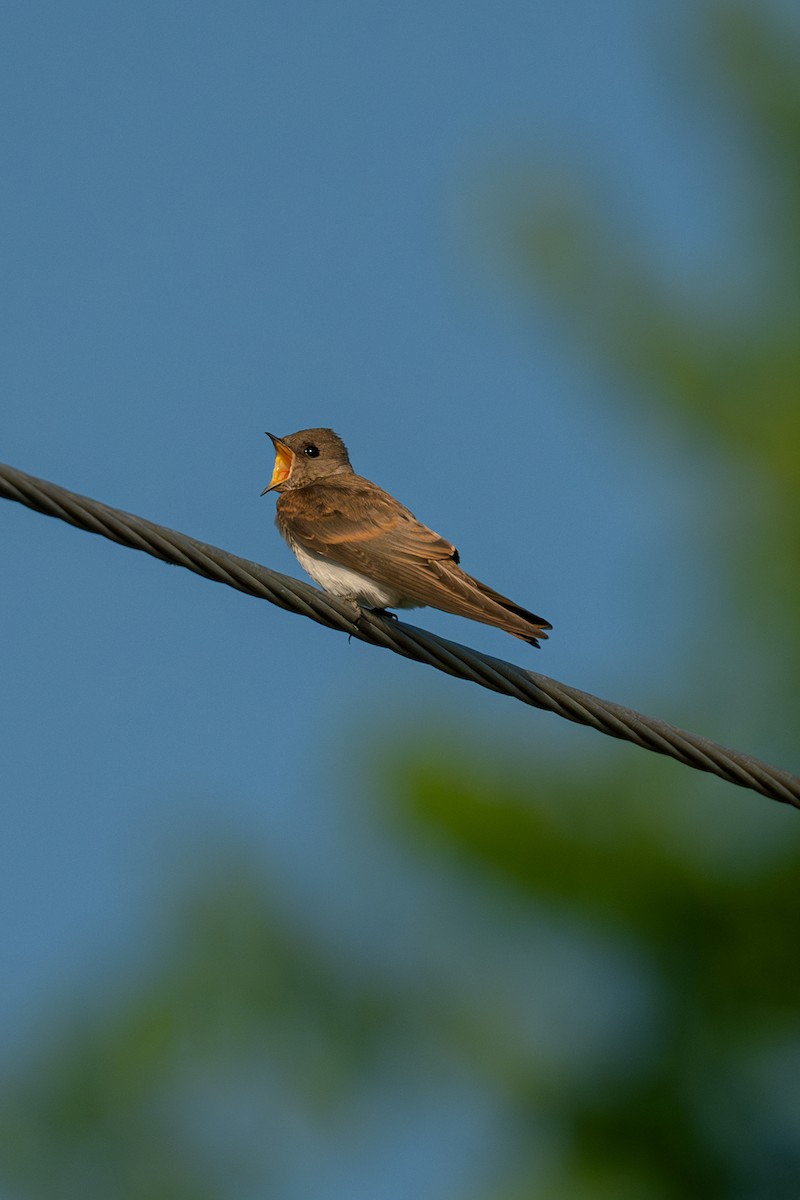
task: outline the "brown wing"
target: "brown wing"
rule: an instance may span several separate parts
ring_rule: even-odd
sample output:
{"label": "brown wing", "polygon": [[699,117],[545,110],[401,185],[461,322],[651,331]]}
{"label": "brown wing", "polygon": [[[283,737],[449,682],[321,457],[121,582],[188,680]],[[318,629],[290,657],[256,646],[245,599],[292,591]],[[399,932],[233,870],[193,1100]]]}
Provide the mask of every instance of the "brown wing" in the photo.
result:
{"label": "brown wing", "polygon": [[344,487],[331,480],[283,493],[278,500],[276,519],[281,532],[308,550],[319,553],[347,567],[360,571],[377,580],[385,580],[384,572],[391,572],[391,582],[395,581],[397,568],[404,563],[418,567],[439,560],[458,561],[458,552],[453,545],[415,519],[412,513],[387,493],[369,481],[350,475]]}
{"label": "brown wing", "polygon": [[458,566],[459,558],[456,547],[417,520],[410,511],[376,485],[357,476],[348,476],[344,487],[332,480],[283,493],[278,500],[276,519],[281,532],[289,540],[401,592],[413,601],[502,628],[537,646],[536,637],[545,637],[550,624],[467,574]]}

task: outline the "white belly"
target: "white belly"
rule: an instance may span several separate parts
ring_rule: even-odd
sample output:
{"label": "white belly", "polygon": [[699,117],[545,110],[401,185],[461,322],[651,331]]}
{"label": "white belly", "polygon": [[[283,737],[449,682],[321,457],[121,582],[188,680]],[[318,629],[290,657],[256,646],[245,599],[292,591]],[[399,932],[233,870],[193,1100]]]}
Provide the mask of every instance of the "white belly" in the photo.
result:
{"label": "white belly", "polygon": [[326,591],[335,596],[352,598],[365,607],[384,608],[413,608],[421,605],[385,585],[372,580],[356,571],[336,563],[316,553],[307,550],[290,541],[290,546],[304,570]]}

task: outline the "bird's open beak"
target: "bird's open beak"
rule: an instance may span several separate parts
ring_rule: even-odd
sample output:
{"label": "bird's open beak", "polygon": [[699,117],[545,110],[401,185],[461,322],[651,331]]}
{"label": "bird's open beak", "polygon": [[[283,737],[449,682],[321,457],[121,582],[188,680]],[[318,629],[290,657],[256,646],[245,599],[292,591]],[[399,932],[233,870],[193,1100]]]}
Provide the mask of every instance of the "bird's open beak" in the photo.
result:
{"label": "bird's open beak", "polygon": [[276,457],[272,476],[270,482],[260,494],[263,496],[285,481],[290,477],[293,468],[295,457],[293,451],[279,438],[267,432],[266,436],[271,439],[276,451]]}

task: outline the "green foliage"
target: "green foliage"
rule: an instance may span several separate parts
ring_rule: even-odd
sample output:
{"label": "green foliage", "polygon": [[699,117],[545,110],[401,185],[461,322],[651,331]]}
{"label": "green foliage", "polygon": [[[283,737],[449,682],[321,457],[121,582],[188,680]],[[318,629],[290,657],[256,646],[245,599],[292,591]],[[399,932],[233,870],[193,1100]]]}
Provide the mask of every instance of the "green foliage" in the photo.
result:
{"label": "green foliage", "polygon": [[723,560],[738,600],[719,615],[748,630],[777,623],[785,672],[780,682],[795,711],[800,703],[800,641],[796,633],[800,620],[800,361],[800,42],[796,30],[769,23],[762,8],[721,4],[712,8],[706,35],[716,54],[702,64],[728,102],[716,134],[728,151],[729,171],[715,180],[721,221],[729,220],[735,230],[726,258],[695,263],[693,276],[681,287],[654,261],[640,219],[631,222],[630,203],[613,181],[556,175],[562,181],[555,196],[545,171],[516,186],[506,206],[514,261],[523,286],[539,295],[543,289],[599,366],[617,371],[634,386],[618,390],[622,403],[634,403],[633,417],[668,422],[684,441],[701,441],[706,456],[743,480],[743,492],[727,494],[714,536],[730,550]]}
{"label": "green foliage", "polygon": [[[750,1072],[757,1061],[795,1056],[800,1042],[800,960],[795,952],[800,921],[800,842],[790,810],[776,818],[787,832],[783,847],[750,855],[742,844],[726,843],[690,854],[675,834],[676,816],[663,810],[672,800],[657,771],[644,766],[638,776],[598,778],[552,770],[535,785],[496,764],[490,784],[479,762],[457,769],[435,757],[416,760],[405,772],[401,794],[410,829],[462,864],[473,881],[485,874],[535,908],[568,913],[588,930],[637,942],[636,956],[652,977],[658,1011],[659,1034],[629,1057],[623,1051],[602,1077],[568,1078],[538,1101],[570,1131],[557,1194],[665,1196],[794,1195],[800,1175],[800,1117],[782,1129],[785,1079],[779,1070],[752,1095]],[[700,788],[692,802],[702,807],[709,802]],[[522,1092],[536,1094],[535,1073]],[[719,808],[713,819],[731,819]]]}

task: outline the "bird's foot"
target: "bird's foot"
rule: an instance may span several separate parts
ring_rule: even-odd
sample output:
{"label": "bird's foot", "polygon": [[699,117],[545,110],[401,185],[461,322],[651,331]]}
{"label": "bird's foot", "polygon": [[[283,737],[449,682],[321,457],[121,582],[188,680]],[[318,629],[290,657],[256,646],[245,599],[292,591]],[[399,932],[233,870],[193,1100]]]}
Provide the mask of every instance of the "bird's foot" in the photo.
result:
{"label": "bird's foot", "polygon": [[398,619],[396,614],[384,608],[374,607],[365,607],[359,606],[359,614],[354,624],[358,625],[365,614],[374,615],[396,623]]}
{"label": "bird's foot", "polygon": [[396,623],[399,619],[395,613],[384,608],[363,606],[356,601],[354,602],[358,614],[354,616],[354,623],[357,627],[365,614],[374,615]]}
{"label": "bird's foot", "polygon": [[397,614],[385,608],[376,608],[378,607],[367,610],[372,613],[379,616],[392,621],[397,622],[399,618],[398,618]]}

